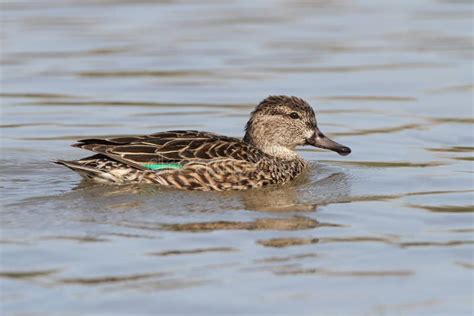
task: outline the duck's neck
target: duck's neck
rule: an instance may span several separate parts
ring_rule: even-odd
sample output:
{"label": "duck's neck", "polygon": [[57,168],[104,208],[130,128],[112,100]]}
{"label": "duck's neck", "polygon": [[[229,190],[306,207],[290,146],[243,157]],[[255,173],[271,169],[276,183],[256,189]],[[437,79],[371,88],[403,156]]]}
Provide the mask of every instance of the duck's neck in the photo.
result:
{"label": "duck's neck", "polygon": [[263,141],[256,141],[247,134],[243,137],[245,142],[259,149],[270,156],[286,160],[290,160],[301,159],[299,155],[293,150],[287,147],[279,145],[271,144],[267,142]]}
{"label": "duck's neck", "polygon": [[267,147],[258,148],[267,154],[272,156],[275,157],[287,160],[295,160],[300,159],[300,156],[294,151],[286,147],[282,146],[265,146]]}

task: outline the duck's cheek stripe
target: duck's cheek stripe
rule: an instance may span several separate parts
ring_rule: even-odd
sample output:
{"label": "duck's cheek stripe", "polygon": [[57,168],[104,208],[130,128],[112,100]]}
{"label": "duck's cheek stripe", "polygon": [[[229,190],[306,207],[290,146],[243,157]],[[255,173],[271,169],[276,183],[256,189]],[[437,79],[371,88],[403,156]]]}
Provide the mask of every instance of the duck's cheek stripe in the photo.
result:
{"label": "duck's cheek stripe", "polygon": [[182,168],[182,165],[177,163],[159,163],[155,164],[143,164],[142,166],[148,169],[152,170],[171,169],[178,169]]}

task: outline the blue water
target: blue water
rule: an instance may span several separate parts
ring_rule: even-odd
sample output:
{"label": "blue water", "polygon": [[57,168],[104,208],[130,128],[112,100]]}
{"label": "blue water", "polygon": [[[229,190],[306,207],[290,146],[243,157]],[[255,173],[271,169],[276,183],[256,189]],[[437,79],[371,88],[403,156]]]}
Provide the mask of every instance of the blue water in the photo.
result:
{"label": "blue water", "polygon": [[[474,229],[472,23],[473,5],[468,1],[156,1],[40,0],[34,1],[4,1],[1,5],[1,173],[0,290],[2,315],[177,314],[398,315],[471,315],[473,311],[473,235]],[[173,129],[200,129],[241,138],[250,110],[269,94],[298,95],[314,106],[321,130],[354,150],[350,156],[340,157],[333,153],[303,147],[299,153],[312,163],[309,173],[288,186],[260,191],[217,193],[202,193],[165,190],[151,186],[92,186],[81,182],[80,176],[50,162],[56,159],[76,159],[88,154],[68,146],[77,139],[92,136],[144,134]]]}

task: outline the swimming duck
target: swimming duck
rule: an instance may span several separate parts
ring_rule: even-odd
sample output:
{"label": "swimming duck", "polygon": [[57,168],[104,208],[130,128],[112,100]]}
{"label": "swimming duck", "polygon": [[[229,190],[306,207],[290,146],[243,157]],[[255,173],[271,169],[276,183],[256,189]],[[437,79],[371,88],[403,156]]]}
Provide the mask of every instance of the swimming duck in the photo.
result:
{"label": "swimming duck", "polygon": [[207,191],[241,190],[262,187],[272,184],[285,184],[300,175],[307,167],[307,163],[294,151],[296,146],[309,145],[334,151],[342,155],[347,155],[351,152],[350,148],[337,143],[328,138],[318,129],[315,114],[311,106],[301,98],[285,96],[268,96],[254,109],[246,126],[243,140],[207,132],[187,130],[161,132],[149,135],[124,137],[82,139],[71,146],[92,151],[95,155],[75,161],[55,161],[77,172],[85,178],[98,182],[116,184],[139,183],[151,183],[174,188]]}

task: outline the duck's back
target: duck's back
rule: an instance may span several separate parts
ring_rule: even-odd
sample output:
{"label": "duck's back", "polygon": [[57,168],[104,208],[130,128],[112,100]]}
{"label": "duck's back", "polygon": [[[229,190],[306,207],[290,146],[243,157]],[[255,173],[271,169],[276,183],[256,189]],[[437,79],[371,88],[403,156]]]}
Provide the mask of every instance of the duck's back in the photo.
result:
{"label": "duck's back", "polygon": [[225,158],[230,158],[255,163],[262,159],[265,155],[262,151],[236,138],[219,135],[207,132],[193,131],[169,131],[149,135],[108,138],[100,139],[96,138],[80,140],[72,146],[102,154],[110,158],[140,169],[147,169],[147,166],[158,163],[171,163],[185,165],[189,163],[203,160],[210,161]]}

